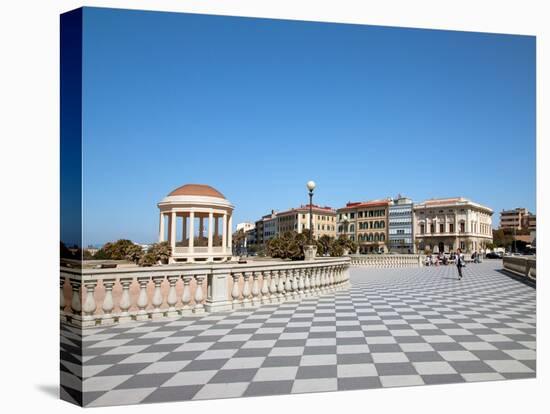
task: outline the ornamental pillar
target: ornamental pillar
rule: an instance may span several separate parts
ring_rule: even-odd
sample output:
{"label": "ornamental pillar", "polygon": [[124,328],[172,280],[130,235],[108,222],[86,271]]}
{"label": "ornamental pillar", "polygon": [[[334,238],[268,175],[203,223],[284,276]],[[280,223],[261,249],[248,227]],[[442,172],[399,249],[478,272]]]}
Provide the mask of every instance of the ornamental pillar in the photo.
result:
{"label": "ornamental pillar", "polygon": [[193,253],[194,249],[194,211],[190,211],[189,234],[189,253]]}
{"label": "ornamental pillar", "polygon": [[176,251],[175,250],[176,242],[176,220],[177,222],[176,216],[176,212],[172,211],[171,215],[170,226],[170,243],[172,248],[172,252]]}
{"label": "ornamental pillar", "polygon": [[158,238],[159,243],[164,241],[165,228],[164,227],[164,213],[162,212],[160,213],[159,232],[159,240]]}
{"label": "ornamental pillar", "polygon": [[213,212],[211,211],[209,212],[208,225],[208,251],[211,252],[212,252],[213,242]]}
{"label": "ornamental pillar", "polygon": [[222,248],[224,253],[226,252],[227,246],[227,214],[228,213],[224,212],[223,217],[222,236]]}

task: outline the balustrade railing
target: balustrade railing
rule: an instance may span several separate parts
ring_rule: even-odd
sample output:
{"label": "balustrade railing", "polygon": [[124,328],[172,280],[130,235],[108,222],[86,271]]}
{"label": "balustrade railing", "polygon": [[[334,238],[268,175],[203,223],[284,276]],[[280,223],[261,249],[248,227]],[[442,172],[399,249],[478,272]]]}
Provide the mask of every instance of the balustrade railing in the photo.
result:
{"label": "balustrade railing", "polygon": [[60,281],[60,311],[62,320],[78,326],[89,327],[118,324],[134,320],[143,321],[168,317],[174,317],[258,306],[321,295],[348,287],[350,258],[325,258],[312,261],[280,262],[262,262],[246,264],[204,264],[166,265],[147,268],[81,269],[62,267]]}
{"label": "balustrade railing", "polygon": [[508,271],[529,279],[536,280],[536,256],[505,256],[503,259],[503,268]]}
{"label": "balustrade railing", "polygon": [[410,254],[374,254],[370,255],[351,255],[351,265],[356,266],[367,267],[388,268],[411,267],[418,267],[423,266],[424,260],[422,255]]}

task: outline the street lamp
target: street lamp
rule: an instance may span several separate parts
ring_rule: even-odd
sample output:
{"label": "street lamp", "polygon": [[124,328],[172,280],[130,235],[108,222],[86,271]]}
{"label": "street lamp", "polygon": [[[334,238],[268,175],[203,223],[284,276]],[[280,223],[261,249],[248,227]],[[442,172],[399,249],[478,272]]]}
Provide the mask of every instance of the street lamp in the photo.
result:
{"label": "street lamp", "polygon": [[315,182],[311,180],[307,182],[307,187],[309,191],[309,226],[310,230],[309,235],[309,239],[308,241],[311,246],[312,242],[313,231],[312,216],[312,204],[313,192],[316,186]]}

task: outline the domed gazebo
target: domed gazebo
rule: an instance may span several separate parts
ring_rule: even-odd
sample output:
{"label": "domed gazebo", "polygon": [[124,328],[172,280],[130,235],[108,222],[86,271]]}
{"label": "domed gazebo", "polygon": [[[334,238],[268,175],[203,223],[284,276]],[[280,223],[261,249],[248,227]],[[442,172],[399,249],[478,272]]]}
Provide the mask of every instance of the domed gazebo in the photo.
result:
{"label": "domed gazebo", "polygon": [[158,204],[160,211],[159,242],[169,241],[172,249],[171,263],[180,262],[223,261],[231,259],[232,255],[232,214],[234,207],[219,191],[210,186],[201,184],[186,184],[174,190]]}

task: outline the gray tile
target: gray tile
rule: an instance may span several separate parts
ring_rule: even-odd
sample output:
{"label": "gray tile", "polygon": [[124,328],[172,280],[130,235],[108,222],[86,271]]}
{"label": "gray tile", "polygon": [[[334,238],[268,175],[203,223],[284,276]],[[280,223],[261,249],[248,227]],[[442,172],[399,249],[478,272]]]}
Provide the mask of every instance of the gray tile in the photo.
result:
{"label": "gray tile", "polygon": [[225,359],[213,359],[197,360],[191,361],[188,365],[184,367],[184,371],[192,371],[213,370],[217,370],[222,368],[228,360],[227,358]]}
{"label": "gray tile", "polygon": [[375,363],[377,371],[380,376],[401,375],[418,375],[412,363]]}
{"label": "gray tile", "polygon": [[266,367],[289,366],[296,366],[300,365],[301,356],[270,356],[266,358],[263,363],[261,367]]}
{"label": "gray tile", "polygon": [[352,377],[348,378],[338,378],[338,390],[347,390],[370,389],[378,388],[382,387],[379,377]]}
{"label": "gray tile", "polygon": [[124,382],[115,387],[115,389],[127,389],[140,388],[159,387],[174,375],[171,373],[161,373],[159,374],[141,374],[135,375],[130,378]]}
{"label": "gray tile", "polygon": [[221,383],[250,382],[253,378],[258,370],[258,368],[252,368],[250,369],[223,369],[217,372],[217,373],[208,383]]}
{"label": "gray tile", "polygon": [[279,381],[271,381],[251,382],[248,387],[243,396],[258,396],[275,395],[290,394],[293,384],[294,380],[283,380]]}
{"label": "gray tile", "polygon": [[188,385],[186,386],[181,386],[165,387],[159,388],[154,391],[146,397],[143,401],[143,403],[152,403],[165,402],[180,401],[191,400],[195,395],[203,386],[201,385]]}

